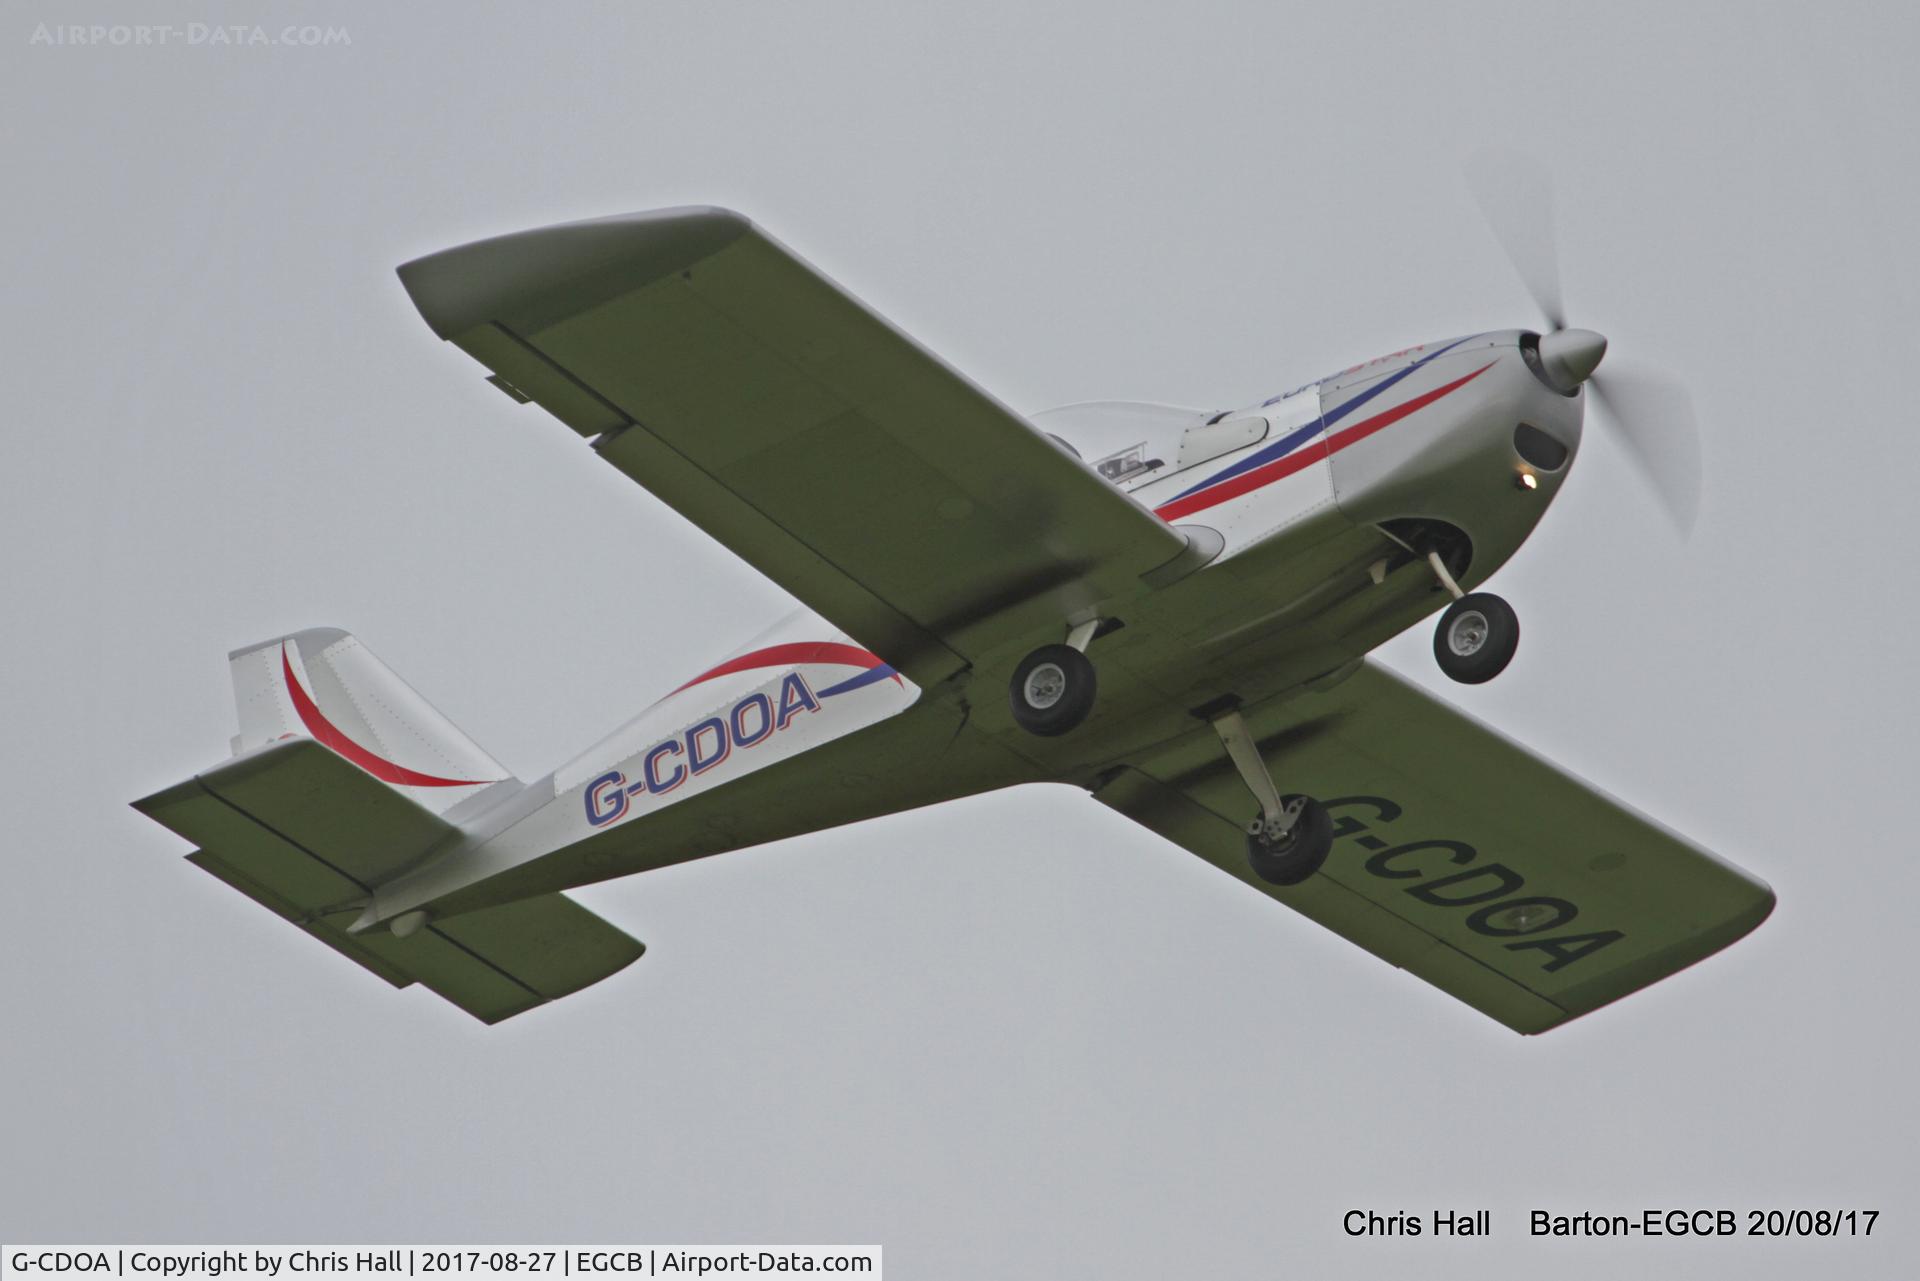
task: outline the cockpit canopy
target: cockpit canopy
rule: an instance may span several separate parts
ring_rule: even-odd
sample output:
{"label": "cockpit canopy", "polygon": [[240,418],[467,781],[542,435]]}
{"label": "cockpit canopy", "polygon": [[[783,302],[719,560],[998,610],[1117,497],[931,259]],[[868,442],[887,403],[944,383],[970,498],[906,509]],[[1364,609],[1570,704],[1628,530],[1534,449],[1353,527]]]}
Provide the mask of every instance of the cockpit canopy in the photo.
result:
{"label": "cockpit canopy", "polygon": [[1117,486],[1127,490],[1254,444],[1269,432],[1269,419],[1252,413],[1231,416],[1227,413],[1139,402],[1102,401],[1074,404],[1033,415],[1031,421]]}

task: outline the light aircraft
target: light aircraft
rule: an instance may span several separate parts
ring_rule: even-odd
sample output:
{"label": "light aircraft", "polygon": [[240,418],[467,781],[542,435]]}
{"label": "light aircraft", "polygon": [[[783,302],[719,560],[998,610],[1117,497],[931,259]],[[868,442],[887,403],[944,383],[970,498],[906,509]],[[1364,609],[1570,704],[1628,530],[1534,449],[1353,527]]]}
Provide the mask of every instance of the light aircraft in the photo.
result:
{"label": "light aircraft", "polygon": [[[1496,677],[1516,652],[1516,613],[1479,586],[1519,549],[1570,475],[1590,391],[1644,405],[1632,382],[1607,392],[1603,337],[1564,324],[1552,265],[1522,233],[1506,242],[1550,323],[1420,343],[1231,411],[1095,402],[1023,418],[939,360],[742,216],[719,208],[682,208],[559,225],[471,243],[404,264],[398,276],[429,328],[479,361],[503,394],[544,408],[591,448],[805,604],[541,780],[522,783],[342,630],[299,630],[230,655],[240,725],[229,760],[134,804],[197,846],[189,860],[399,987],[416,981],[489,1024],[585,987],[639,958],[643,945],[562,894],[569,888],[1019,783],[1063,782],[1513,1029],[1536,1034],[1637,990],[1726,946],[1761,923],[1775,902],[1769,888],[1365,659],[1369,650],[1439,611],[1432,650],[1442,672],[1469,685]],[[1614,413],[1636,453],[1685,513],[1688,427],[1677,416],[1657,433]]]}

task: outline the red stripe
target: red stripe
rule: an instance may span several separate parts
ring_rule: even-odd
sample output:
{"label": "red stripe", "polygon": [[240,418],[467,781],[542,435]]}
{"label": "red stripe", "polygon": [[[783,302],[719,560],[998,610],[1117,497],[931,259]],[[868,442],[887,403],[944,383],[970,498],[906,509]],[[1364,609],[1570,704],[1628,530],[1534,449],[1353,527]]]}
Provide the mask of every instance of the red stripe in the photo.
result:
{"label": "red stripe", "polygon": [[1215,486],[1175,500],[1155,509],[1155,514],[1170,522],[1197,511],[1206,509],[1281,479],[1328,457],[1327,441],[1324,437],[1307,443],[1293,453],[1233,477]]}
{"label": "red stripe", "polygon": [[1170,502],[1155,509],[1155,514],[1169,522],[1229,500],[1295,473],[1394,423],[1458,389],[1484,373],[1494,361],[1471,373],[1322,439],[1308,444],[1292,454],[1234,477],[1213,487]]}
{"label": "red stripe", "polygon": [[1390,425],[1472,381],[1490,368],[1494,362],[1490,362],[1471,373],[1413,399],[1395,408],[1342,430],[1328,438],[1329,453],[1335,453],[1349,445]]}
{"label": "red stripe", "polygon": [[481,786],[496,780],[462,780],[436,777],[417,772],[389,761],[360,746],[328,720],[295,677],[283,642],[283,674],[297,713],[314,739],[383,781],[399,785],[429,787]]}
{"label": "red stripe", "polygon": [[870,669],[882,665],[883,659],[859,647],[837,642],[798,642],[763,648],[729,660],[697,676],[676,689],[676,693],[706,681],[737,672],[769,667],[789,667],[804,663],[837,663]]}

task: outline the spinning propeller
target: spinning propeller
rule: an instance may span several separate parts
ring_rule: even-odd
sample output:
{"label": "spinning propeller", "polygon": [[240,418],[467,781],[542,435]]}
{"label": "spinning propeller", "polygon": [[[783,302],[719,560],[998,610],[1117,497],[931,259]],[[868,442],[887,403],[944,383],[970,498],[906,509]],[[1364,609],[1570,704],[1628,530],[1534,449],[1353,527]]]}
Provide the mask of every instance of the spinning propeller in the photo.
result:
{"label": "spinning propeller", "polygon": [[1594,331],[1567,328],[1555,240],[1553,184],[1543,167],[1515,152],[1481,151],[1468,160],[1467,182],[1491,229],[1551,330],[1541,338],[1539,354],[1549,378],[1567,391],[1585,383],[1631,461],[1649,483],[1677,530],[1685,536],[1695,522],[1700,488],[1700,446],[1691,399],[1679,383],[1634,367],[1619,369],[1617,359],[1604,376],[1594,374],[1607,350],[1607,340]]}

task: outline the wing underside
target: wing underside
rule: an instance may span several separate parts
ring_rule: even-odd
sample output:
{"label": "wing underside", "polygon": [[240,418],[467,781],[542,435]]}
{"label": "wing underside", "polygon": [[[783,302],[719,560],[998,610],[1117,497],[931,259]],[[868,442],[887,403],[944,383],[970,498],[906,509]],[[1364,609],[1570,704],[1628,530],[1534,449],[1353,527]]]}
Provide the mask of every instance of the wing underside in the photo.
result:
{"label": "wing underside", "polygon": [[1010,634],[1036,626],[1054,627],[1097,602],[1140,592],[1140,576],[1182,562],[1185,539],[736,213],[688,208],[569,224],[469,244],[403,265],[400,278],[433,330],[471,353],[516,395],[539,403],[584,436],[611,463],[924,687],[937,683]]}
{"label": "wing underside", "polygon": [[1244,830],[1253,802],[1209,735],[1198,735],[1108,778],[1095,797],[1225,871],[1521,1033],[1541,1032],[1649,985],[1729,945],[1763,921],[1775,901],[1766,885],[1621,805],[1370,662],[1339,687],[1249,714],[1267,762],[1284,788],[1324,798],[1335,821],[1334,849],[1323,871],[1297,887],[1277,888],[1256,878],[1247,863]]}

